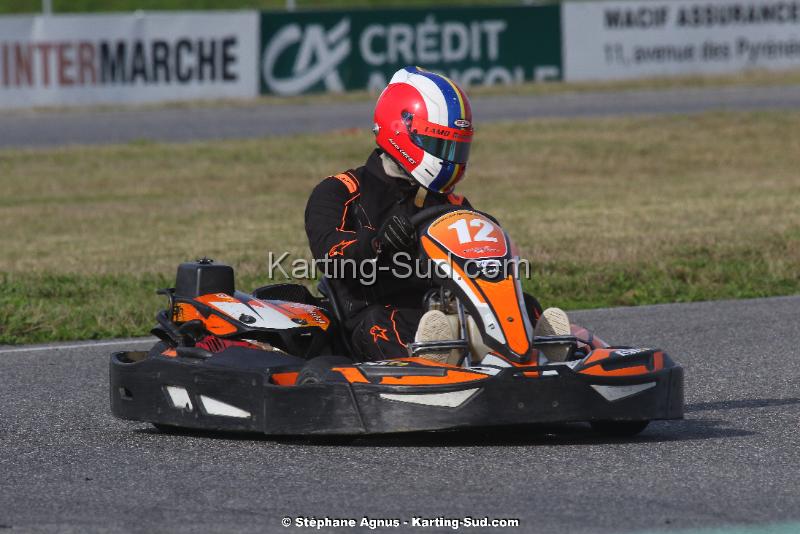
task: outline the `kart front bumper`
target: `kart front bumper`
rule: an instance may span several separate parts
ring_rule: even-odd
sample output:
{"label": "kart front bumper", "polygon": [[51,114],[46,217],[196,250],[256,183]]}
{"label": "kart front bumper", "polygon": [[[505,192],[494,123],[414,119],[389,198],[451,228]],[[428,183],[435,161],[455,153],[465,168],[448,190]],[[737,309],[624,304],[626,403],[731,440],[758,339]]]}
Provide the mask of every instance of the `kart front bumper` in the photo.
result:
{"label": "kart front bumper", "polygon": [[110,365],[110,392],[112,412],[118,418],[193,429],[258,432],[270,435],[356,435],[543,423],[594,421],[638,421],[683,418],[683,368],[675,365],[644,375],[629,377],[599,377],[582,375],[563,365],[549,375],[530,378],[513,369],[507,369],[485,379],[461,384],[409,386],[338,382],[297,386],[282,386],[271,383],[269,376],[275,369],[221,367],[184,359],[150,358],[133,361],[123,352],[112,355]]}

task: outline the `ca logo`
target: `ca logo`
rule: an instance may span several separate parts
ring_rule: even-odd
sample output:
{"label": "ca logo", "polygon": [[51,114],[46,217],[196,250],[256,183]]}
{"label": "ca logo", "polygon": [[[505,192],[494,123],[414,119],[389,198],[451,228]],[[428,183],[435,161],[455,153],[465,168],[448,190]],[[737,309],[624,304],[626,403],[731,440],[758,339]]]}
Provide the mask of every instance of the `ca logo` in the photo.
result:
{"label": "ca logo", "polygon": [[[328,91],[344,91],[344,86],[337,70],[338,65],[349,55],[351,48],[349,36],[350,20],[345,17],[327,32],[321,24],[310,24],[303,29],[299,24],[289,24],[280,29],[265,47],[262,62],[262,75],[265,83],[272,92],[284,95],[292,95],[302,93],[322,80]],[[279,59],[286,50],[297,43],[301,43],[290,74],[276,73],[276,66]]]}

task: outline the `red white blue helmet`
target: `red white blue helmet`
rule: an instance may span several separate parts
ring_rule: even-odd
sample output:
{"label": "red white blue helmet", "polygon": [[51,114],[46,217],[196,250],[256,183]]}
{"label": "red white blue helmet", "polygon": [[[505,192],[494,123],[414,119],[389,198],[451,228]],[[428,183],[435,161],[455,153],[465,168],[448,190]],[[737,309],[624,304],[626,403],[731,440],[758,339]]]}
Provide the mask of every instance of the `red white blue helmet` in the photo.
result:
{"label": "red white blue helmet", "polygon": [[447,77],[415,67],[405,67],[394,74],[390,82],[378,99],[374,114],[374,130],[378,146],[406,170],[410,176],[426,189],[439,193],[449,193],[462,178],[466,168],[473,134],[472,117],[469,100],[463,90]]}

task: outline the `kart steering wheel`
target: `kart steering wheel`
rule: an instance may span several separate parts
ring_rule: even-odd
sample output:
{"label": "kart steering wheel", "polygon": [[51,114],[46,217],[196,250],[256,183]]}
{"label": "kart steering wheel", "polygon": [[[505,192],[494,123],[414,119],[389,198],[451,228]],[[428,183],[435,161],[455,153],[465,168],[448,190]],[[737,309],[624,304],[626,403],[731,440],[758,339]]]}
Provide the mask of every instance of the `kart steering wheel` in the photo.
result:
{"label": "kart steering wheel", "polygon": [[461,206],[446,205],[435,206],[423,209],[414,215],[409,219],[415,230],[424,222],[449,212],[463,209]]}
{"label": "kart steering wheel", "polygon": [[[411,224],[416,231],[421,224],[429,220],[449,212],[463,210],[465,209],[465,207],[447,204],[445,205],[435,206],[423,209],[409,218]],[[495,217],[487,213],[470,208],[469,210],[482,215],[499,225],[499,223]]]}

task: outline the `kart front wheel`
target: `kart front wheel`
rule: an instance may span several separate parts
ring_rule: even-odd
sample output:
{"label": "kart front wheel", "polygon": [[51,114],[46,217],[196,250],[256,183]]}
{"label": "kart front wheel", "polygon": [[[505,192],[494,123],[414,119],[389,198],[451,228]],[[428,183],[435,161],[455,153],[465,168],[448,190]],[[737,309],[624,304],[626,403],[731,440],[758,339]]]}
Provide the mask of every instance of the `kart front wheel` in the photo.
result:
{"label": "kart front wheel", "polygon": [[308,361],[300,371],[296,380],[296,385],[311,384],[323,383],[330,374],[333,367],[351,365],[353,361],[341,356],[319,356]]}
{"label": "kart front wheel", "polygon": [[589,423],[594,431],[607,436],[618,437],[628,437],[636,435],[643,431],[649,424],[649,420],[641,421],[619,421],[608,420],[604,421],[593,421]]}

